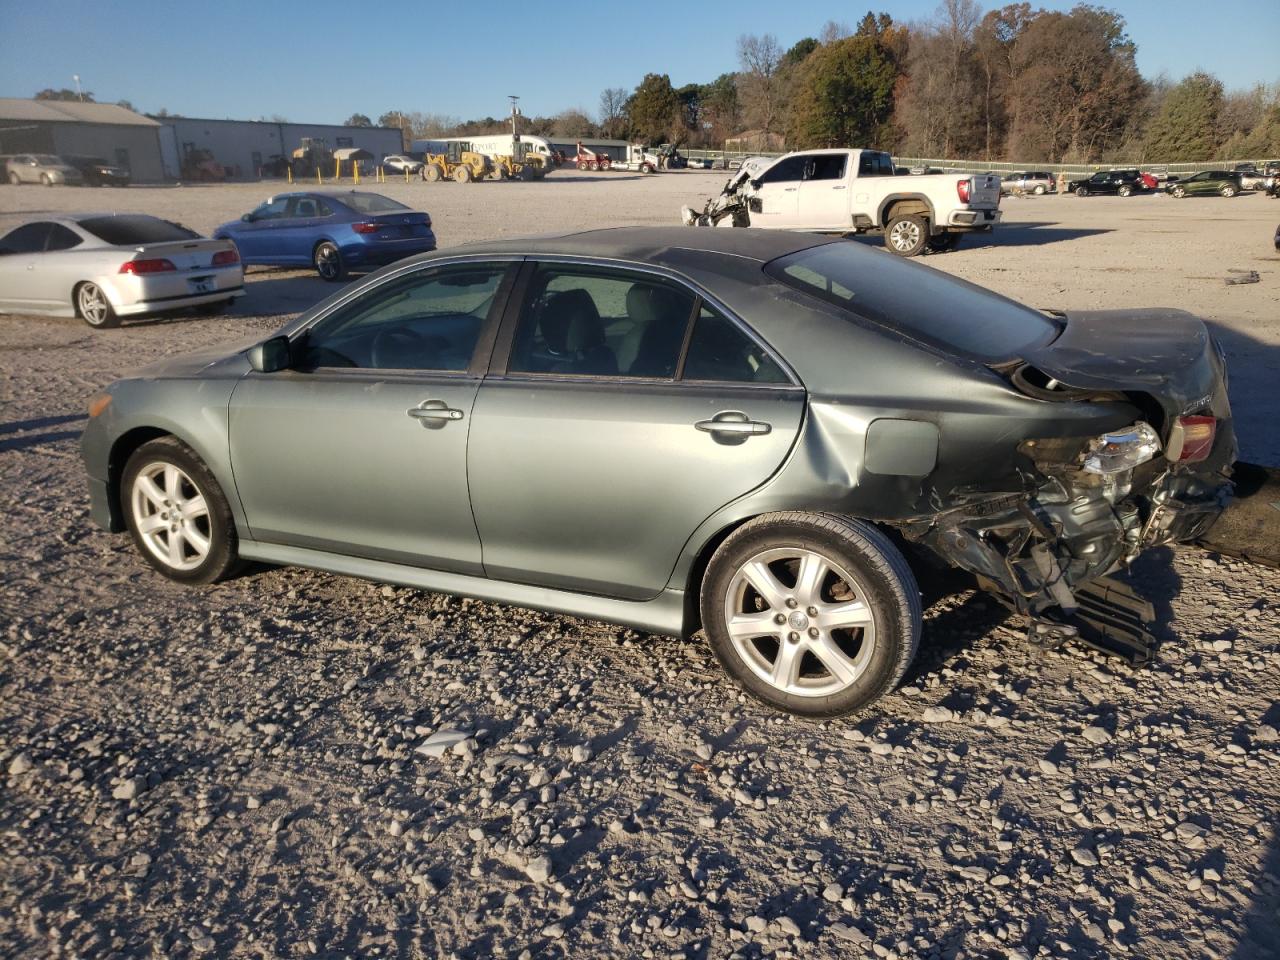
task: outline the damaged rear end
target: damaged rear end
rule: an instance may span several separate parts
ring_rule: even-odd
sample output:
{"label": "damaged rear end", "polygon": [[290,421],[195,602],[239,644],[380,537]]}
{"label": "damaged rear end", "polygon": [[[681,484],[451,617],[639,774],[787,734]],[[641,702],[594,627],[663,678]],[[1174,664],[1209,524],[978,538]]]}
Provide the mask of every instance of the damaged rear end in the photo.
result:
{"label": "damaged rear end", "polygon": [[1012,389],[1046,406],[1045,416],[1052,420],[1054,405],[1096,404],[1112,412],[1129,407],[1133,421],[1087,436],[1061,436],[1054,430],[1016,440],[1016,463],[1024,488],[1018,493],[972,498],[943,511],[926,524],[907,524],[907,533],[949,564],[965,569],[1030,622],[1032,640],[1045,646],[1076,638],[1139,663],[1149,658],[1153,644],[1142,624],[1152,616],[1149,605],[1107,575],[1153,547],[1203,538],[1232,497],[1231,470],[1236,456],[1223,357],[1201,320],[1178,310],[1082,311],[1058,315],[1062,333],[1046,344],[1023,350],[1019,357],[992,367]]}

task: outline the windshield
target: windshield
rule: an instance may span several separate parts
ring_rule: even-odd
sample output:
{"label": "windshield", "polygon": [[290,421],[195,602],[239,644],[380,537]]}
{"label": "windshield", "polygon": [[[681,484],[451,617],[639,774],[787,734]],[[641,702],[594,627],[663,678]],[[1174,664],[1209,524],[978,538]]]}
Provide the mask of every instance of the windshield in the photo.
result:
{"label": "windshield", "polygon": [[199,239],[200,235],[175,223],[144,215],[122,215],[86,219],[79,221],[79,227],[111,245],[134,245]]}
{"label": "windshield", "polygon": [[343,203],[355,210],[362,213],[370,214],[408,210],[408,207],[380,195],[369,193],[357,193],[353,192],[340,198]]}
{"label": "windshield", "polygon": [[1046,344],[1056,337],[1059,327],[1045,315],[987,290],[934,269],[862,248],[851,242],[835,242],[782,257],[764,266],[767,273],[781,282],[844,309],[857,316],[922,341],[987,362],[997,362],[1021,356],[1024,350]]}

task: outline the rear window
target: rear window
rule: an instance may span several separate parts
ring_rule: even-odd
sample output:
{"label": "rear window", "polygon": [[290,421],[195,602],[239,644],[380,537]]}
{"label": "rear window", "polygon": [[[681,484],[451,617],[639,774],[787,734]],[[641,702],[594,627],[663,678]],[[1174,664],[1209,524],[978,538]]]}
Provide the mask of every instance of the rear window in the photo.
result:
{"label": "rear window", "polygon": [[134,245],[200,239],[199,234],[177,224],[157,218],[143,215],[122,215],[87,219],[78,222],[80,227],[94,236],[111,245]]}
{"label": "rear window", "polygon": [[975,285],[921,265],[909,263],[891,255],[872,252],[846,241],[810,248],[770,262],[764,270],[780,282],[846,310],[852,314],[921,341],[986,362],[996,362],[1020,356],[1027,349],[1046,344],[1056,337],[1059,327],[1045,315]]}
{"label": "rear window", "polygon": [[369,193],[352,193],[341,197],[341,201],[353,209],[361,213],[372,214],[408,210],[408,207],[380,195]]}

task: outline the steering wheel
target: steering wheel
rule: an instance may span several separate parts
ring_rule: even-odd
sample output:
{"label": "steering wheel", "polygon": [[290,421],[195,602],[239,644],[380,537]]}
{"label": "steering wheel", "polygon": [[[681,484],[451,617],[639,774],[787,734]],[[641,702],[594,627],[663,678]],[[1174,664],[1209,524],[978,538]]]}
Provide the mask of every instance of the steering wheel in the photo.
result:
{"label": "steering wheel", "polygon": [[424,354],[427,346],[427,339],[417,332],[405,326],[384,328],[374,336],[370,349],[371,366],[380,369],[404,369],[418,366],[417,360]]}

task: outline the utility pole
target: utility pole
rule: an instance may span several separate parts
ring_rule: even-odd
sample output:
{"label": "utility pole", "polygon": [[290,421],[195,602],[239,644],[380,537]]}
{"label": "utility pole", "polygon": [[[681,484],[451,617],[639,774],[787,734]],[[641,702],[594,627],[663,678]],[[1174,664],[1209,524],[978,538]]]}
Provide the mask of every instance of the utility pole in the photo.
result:
{"label": "utility pole", "polygon": [[515,95],[508,95],[511,102],[511,124],[512,128],[513,142],[518,142],[519,138],[517,123],[519,112],[518,104],[519,96]]}

